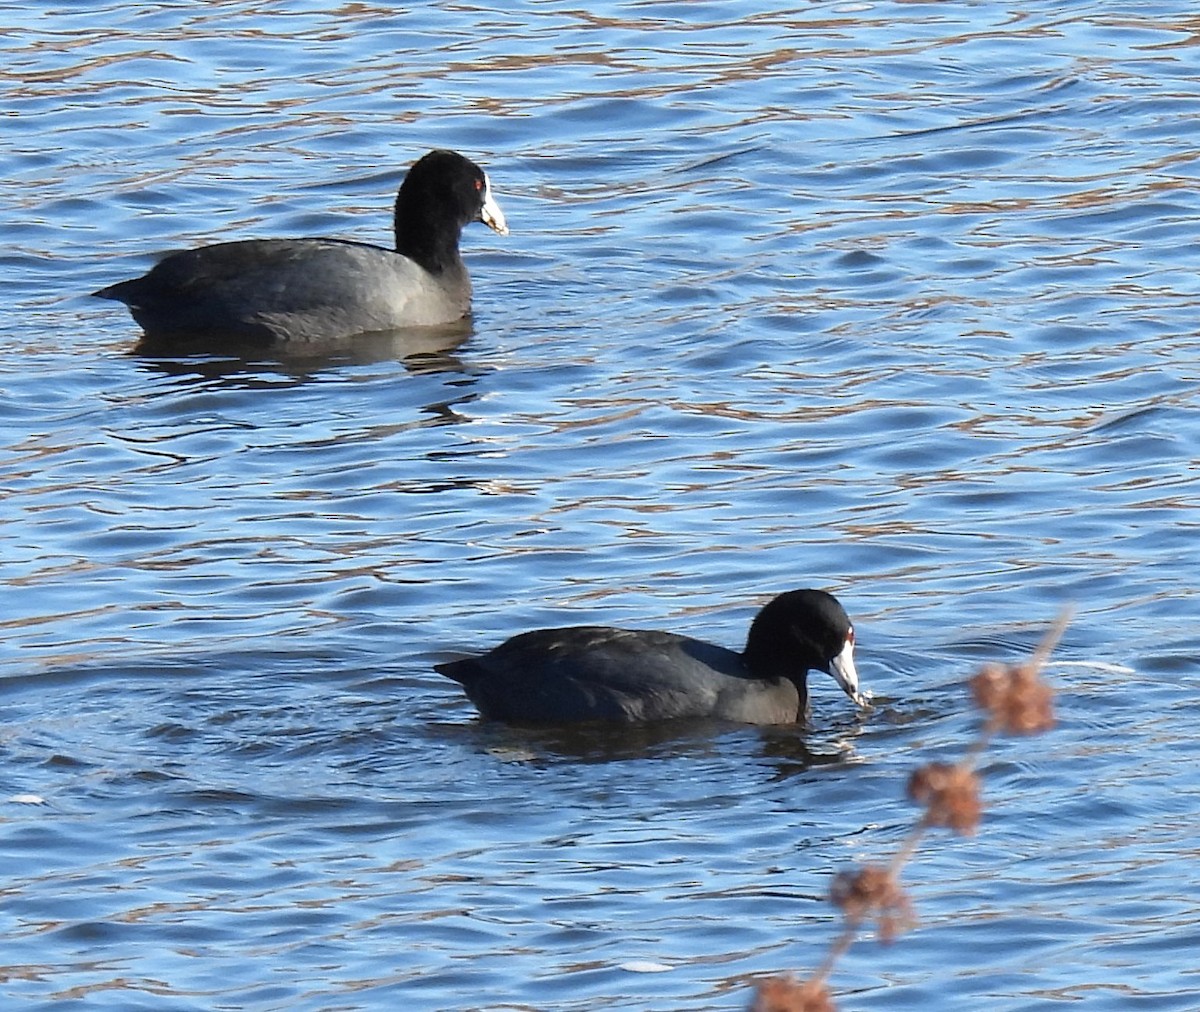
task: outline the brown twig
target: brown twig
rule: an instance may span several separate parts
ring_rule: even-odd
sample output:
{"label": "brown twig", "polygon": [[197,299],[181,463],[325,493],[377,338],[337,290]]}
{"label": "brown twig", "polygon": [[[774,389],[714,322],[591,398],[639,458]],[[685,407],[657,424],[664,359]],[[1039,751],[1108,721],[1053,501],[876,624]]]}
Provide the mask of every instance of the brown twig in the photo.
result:
{"label": "brown twig", "polygon": [[824,960],[807,980],[798,981],[789,975],[771,977],[759,986],[749,1012],[837,1012],[826,982],[837,962],[853,944],[864,924],[874,918],[880,940],[890,942],[916,923],[911,901],[900,883],[900,873],[930,829],[947,828],[964,835],[974,834],[981,818],[980,779],[974,767],[996,734],[1037,734],[1054,727],[1053,690],[1040,678],[1041,670],[1066,629],[1073,610],[1065,608],[1026,661],[1018,664],[986,664],[968,683],[974,702],[987,715],[977,736],[958,763],[932,762],[915,770],[908,781],[908,798],[925,807],[922,815],[886,865],[870,865],[837,873],[831,886],[830,899],[843,913],[843,929],[831,944]]}

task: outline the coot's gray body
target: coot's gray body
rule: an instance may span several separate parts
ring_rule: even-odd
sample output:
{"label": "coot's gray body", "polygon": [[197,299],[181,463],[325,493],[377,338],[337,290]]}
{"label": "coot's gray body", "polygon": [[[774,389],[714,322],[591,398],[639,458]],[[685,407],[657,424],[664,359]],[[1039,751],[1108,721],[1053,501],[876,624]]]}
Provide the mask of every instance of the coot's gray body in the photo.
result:
{"label": "coot's gray body", "polygon": [[124,302],[143,330],[146,347],[171,349],[334,342],[365,333],[444,325],[463,319],[470,311],[471,283],[458,249],[461,229],[476,219],[507,235],[506,220],[491,194],[486,173],[455,152],[437,151],[425,155],[410,169],[397,195],[395,211],[396,250],[363,243],[325,238],[250,240],[215,244],[168,255],[145,275],[101,289],[95,295]]}
{"label": "coot's gray body", "polygon": [[800,590],[778,596],[757,614],[742,653],[675,633],[590,626],[539,630],[518,634],[484,655],[438,664],[435,669],[460,683],[483,717],[514,723],[562,723],[593,721],[632,723],[704,717],[754,724],[792,723],[804,719],[807,711],[807,672],[812,669],[828,672],[857,704],[865,704],[853,659],[854,631],[837,599],[821,591]]}

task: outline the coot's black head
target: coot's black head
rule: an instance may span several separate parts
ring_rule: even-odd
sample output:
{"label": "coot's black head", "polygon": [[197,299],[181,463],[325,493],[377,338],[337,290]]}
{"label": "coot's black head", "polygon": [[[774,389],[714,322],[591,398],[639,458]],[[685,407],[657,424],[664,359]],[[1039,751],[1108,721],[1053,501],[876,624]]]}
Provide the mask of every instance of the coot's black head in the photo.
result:
{"label": "coot's black head", "polygon": [[489,181],[485,172],[469,159],[453,151],[435,150],[425,155],[411,167],[398,192],[395,207],[396,251],[413,260],[432,273],[438,274],[458,261],[458,244],[462,228],[471,221],[481,221],[502,235],[509,234],[505,218],[491,194]]}
{"label": "coot's black head", "polygon": [[807,670],[819,670],[831,675],[847,695],[859,705],[865,705],[866,697],[861,694],[853,655],[855,639],[853,627],[843,607],[832,595],[819,590],[803,589],[781,594],[762,608],[752,623],[743,657],[751,674],[760,677],[787,677],[803,688]]}

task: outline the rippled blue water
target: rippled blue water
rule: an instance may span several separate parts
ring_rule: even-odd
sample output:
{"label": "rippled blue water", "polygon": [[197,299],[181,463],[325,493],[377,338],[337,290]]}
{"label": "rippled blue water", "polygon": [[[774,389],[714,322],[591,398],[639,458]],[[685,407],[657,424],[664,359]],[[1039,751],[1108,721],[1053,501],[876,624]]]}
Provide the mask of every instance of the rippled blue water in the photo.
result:
{"label": "rippled blue water", "polygon": [[[5,306],[0,312],[0,816],[4,1006],[101,1009],[740,1009],[765,974],[816,967],[838,926],[822,895],[838,867],[890,855],[914,817],[901,793],[913,765],[958,754],[975,730],[961,683],[983,660],[1021,657],[1068,601],[1076,615],[1052,666],[1061,726],[1047,738],[999,741],[985,760],[989,814],[975,839],[933,838],[907,873],[922,924],[891,948],[861,941],[832,978],[842,1009],[1027,1009],[1082,1001],[1089,1009],[1200,1008],[1197,723],[1200,310],[1200,75],[1195,11],[1183,3],[816,3],[774,10],[727,2],[384,6],[227,3],[7,4],[0,13]],[[456,349],[371,348],[350,360],[149,362],[130,355],[137,331],[121,309],[84,293],[145,269],[163,249],[248,235],[335,234],[386,242],[393,194],[407,164],[434,145],[458,148],[485,165],[514,232],[506,240],[475,226],[463,237],[477,292],[473,334]],[[861,673],[879,705],[862,717],[822,678],[808,728],[707,728],[571,735],[486,727],[431,663],[535,625],[587,622],[671,627],[737,646],[759,602],[805,584],[833,589],[857,621]]]}

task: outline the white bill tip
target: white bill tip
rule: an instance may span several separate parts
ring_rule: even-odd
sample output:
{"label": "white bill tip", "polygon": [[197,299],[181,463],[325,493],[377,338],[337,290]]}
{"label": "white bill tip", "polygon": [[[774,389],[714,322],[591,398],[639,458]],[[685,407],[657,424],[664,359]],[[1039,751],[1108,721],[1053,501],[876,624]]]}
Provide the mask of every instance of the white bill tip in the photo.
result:
{"label": "white bill tip", "polygon": [[483,203],[480,213],[480,220],[499,234],[507,236],[509,232],[505,217],[498,204],[492,196],[490,182],[485,173],[484,180],[484,196]]}

